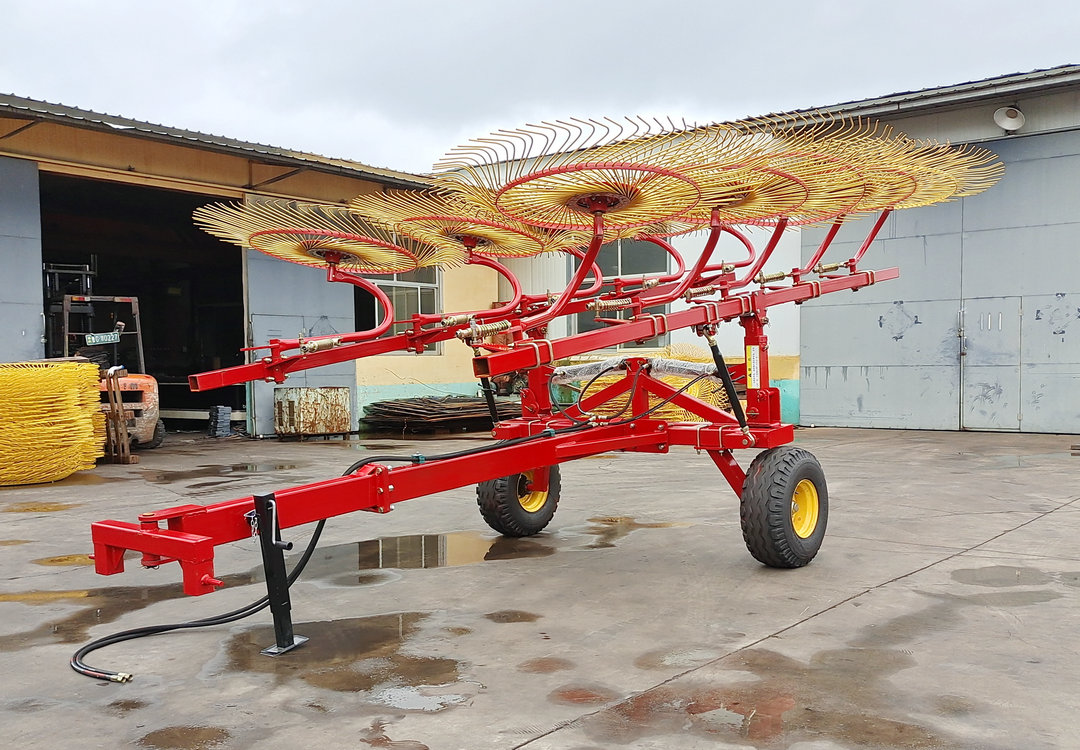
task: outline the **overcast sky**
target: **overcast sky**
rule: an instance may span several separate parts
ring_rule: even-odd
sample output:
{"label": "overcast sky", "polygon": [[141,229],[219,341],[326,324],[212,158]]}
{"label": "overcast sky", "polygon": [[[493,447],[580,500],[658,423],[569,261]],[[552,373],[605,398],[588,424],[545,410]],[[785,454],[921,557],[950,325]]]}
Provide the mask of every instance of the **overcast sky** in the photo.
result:
{"label": "overcast sky", "polygon": [[425,172],[449,148],[493,129],[570,116],[671,115],[706,122],[831,104],[1080,62],[1080,6],[1072,0],[845,2],[645,0],[445,0],[290,0],[172,0],[0,0],[0,92],[406,171]]}

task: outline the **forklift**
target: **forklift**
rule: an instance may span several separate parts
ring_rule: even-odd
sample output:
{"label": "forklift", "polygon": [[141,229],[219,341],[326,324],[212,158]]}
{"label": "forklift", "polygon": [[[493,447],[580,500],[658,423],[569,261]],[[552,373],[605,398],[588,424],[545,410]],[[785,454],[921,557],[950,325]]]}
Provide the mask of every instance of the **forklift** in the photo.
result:
{"label": "forklift", "polygon": [[82,357],[98,365],[102,375],[100,383],[102,410],[107,413],[121,408],[126,426],[126,439],[133,449],[151,449],[160,446],[165,436],[165,425],[160,416],[158,380],[146,373],[138,297],[95,295],[91,286],[97,271],[90,265],[46,264],[45,271],[48,317],[48,357]]}

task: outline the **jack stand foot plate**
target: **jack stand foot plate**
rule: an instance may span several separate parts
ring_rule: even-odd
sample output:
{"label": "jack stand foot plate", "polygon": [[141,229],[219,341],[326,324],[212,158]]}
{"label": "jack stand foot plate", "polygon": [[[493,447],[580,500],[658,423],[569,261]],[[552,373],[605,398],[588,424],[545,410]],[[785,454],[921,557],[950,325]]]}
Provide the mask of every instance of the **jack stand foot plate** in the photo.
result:
{"label": "jack stand foot plate", "polygon": [[295,635],[292,644],[284,647],[276,645],[261,650],[261,654],[269,656],[278,656],[286,653],[302,645],[308,641],[307,637]]}

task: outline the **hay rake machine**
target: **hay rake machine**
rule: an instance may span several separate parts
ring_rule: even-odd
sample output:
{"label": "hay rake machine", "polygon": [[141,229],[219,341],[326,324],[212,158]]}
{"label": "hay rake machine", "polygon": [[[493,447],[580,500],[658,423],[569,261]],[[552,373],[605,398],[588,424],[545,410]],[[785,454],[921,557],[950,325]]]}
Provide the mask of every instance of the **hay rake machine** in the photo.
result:
{"label": "hay rake machine", "polygon": [[[329,337],[271,340],[250,364],[190,376],[193,391],[250,381],[282,382],[290,372],[396,351],[422,352],[432,342],[455,339],[472,348],[474,369],[496,421],[491,445],[439,456],[373,457],[353,465],[342,477],[210,505],[184,505],[141,514],[137,522],[103,521],[92,525],[96,571],[106,575],[122,572],[126,550],[140,551],[144,567],[179,562],[186,594],[207,594],[222,585],[214,570],[214,547],[259,534],[277,643],[267,653],[285,652],[303,640],[292,632],[288,587],[299,570],[286,577],[280,530],[356,511],[389,512],[396,503],[475,483],[480,511],[492,529],[509,536],[533,536],[549,524],[561,494],[560,463],[610,451],[668,452],[673,445],[705,451],[740,499],[742,531],[750,554],[766,565],[788,569],[810,563],[820,547],[827,523],[828,497],[823,471],[811,453],[791,445],[795,428],[780,421],[780,392],[770,385],[766,329],[768,308],[897,278],[898,268],[863,270],[858,265],[891,211],[976,194],[997,182],[1004,169],[987,150],[916,141],[865,120],[821,117],[774,118],[699,127],[660,121],[566,121],[498,132],[451,151],[435,168],[431,190],[366,195],[343,208],[275,200],[200,208],[194,218],[206,230],[229,242],[325,270],[327,281],[351,283],[375,295],[383,315],[373,329]],[[370,277],[433,265],[449,267],[462,264],[484,265],[500,274],[514,291],[509,301],[492,309],[395,319],[391,302]],[[561,367],[559,361],[631,342],[644,342],[678,329],[692,329],[707,342],[713,360],[704,364],[636,355]],[[603,245],[620,237],[649,241],[669,253],[674,271],[652,276],[603,278],[596,261]],[[576,268],[561,294],[528,295],[502,260],[552,252],[574,255]],[[802,267],[767,274],[764,269],[786,228],[809,223],[829,226],[822,244]],[[521,418],[497,421],[491,378],[525,370]],[[843,223],[865,214],[877,214],[854,257],[826,264],[822,259]],[[745,363],[728,367],[714,338],[719,323],[736,322],[743,328]],[[551,321],[590,310],[602,325],[595,330],[548,339]],[[685,260],[667,240],[694,230],[705,238],[699,256]],[[727,397],[719,406],[688,394],[689,383],[715,382]],[[718,241],[726,234],[738,240],[746,255],[735,261],[713,260]],[[566,405],[553,395],[556,385],[585,382],[580,398]],[[761,450],[744,471],[733,455],[740,448]],[[756,248],[743,227],[764,227],[769,239]],[[745,380],[745,408],[736,392],[734,380]]]}

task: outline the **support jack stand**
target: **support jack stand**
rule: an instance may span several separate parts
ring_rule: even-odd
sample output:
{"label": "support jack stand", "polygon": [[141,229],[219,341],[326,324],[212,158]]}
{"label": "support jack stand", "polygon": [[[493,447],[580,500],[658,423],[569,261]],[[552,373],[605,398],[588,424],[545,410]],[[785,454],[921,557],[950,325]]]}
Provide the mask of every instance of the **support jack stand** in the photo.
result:
{"label": "support jack stand", "polygon": [[283,551],[291,550],[293,545],[280,540],[280,528],[277,521],[275,494],[254,495],[255,518],[258,524],[260,544],[270,607],[273,618],[276,644],[261,651],[263,655],[274,656],[281,655],[305,643],[308,639],[304,636],[294,635],[291,614],[291,603]]}

